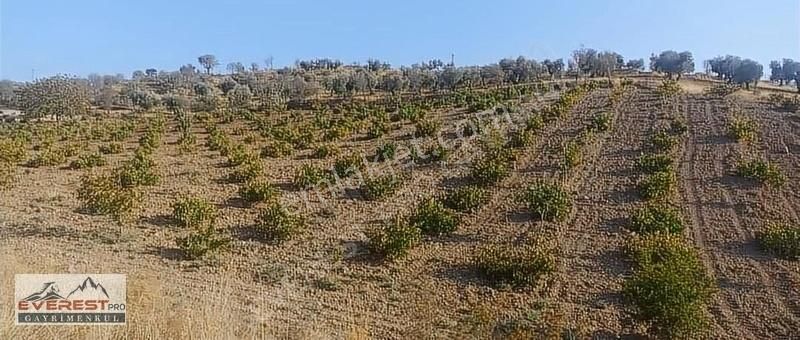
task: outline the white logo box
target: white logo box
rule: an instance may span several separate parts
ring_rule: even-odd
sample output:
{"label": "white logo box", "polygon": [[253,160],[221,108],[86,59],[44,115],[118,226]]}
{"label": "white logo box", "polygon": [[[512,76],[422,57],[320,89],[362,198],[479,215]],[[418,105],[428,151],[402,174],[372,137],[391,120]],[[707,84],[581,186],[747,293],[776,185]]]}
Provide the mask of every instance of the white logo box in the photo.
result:
{"label": "white logo box", "polygon": [[126,321],[126,298],[127,276],[123,274],[15,274],[15,296],[14,300],[15,318],[15,324],[20,325],[124,325]]}

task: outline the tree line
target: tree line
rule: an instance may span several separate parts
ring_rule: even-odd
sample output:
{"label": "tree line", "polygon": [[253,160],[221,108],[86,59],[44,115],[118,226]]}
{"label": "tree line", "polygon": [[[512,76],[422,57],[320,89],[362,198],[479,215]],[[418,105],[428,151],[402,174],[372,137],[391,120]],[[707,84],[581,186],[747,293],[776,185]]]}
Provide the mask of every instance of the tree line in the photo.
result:
{"label": "tree line", "polygon": [[[160,71],[152,68],[134,71],[130,80],[121,75],[104,75],[92,74],[85,78],[59,76],[38,80],[31,83],[0,82],[0,106],[18,107],[35,116],[43,116],[61,112],[65,114],[76,114],[74,109],[58,110],[56,103],[72,103],[80,109],[84,108],[83,101],[74,101],[72,96],[84,96],[95,106],[109,109],[115,105],[146,109],[159,105],[164,98],[176,95],[193,98],[192,104],[196,110],[213,110],[222,106],[247,107],[253,102],[258,103],[260,109],[282,109],[290,102],[325,95],[344,97],[371,94],[378,92],[392,94],[449,91],[479,87],[496,87],[569,77],[609,77],[616,74],[641,72],[645,69],[645,59],[625,59],[621,54],[611,51],[600,51],[590,48],[581,48],[574,51],[568,59],[548,59],[540,61],[522,56],[515,58],[504,58],[495,63],[481,66],[461,66],[435,59],[396,68],[386,62],[371,58],[365,63],[345,64],[339,60],[327,58],[295,61],[294,65],[273,69],[271,57],[265,59],[263,66],[254,62],[247,67],[239,62],[228,63],[224,74],[215,73],[221,64],[215,55],[208,54],[197,57],[198,67],[190,63],[181,66],[175,71]],[[705,62],[706,70],[721,80],[749,88],[764,76],[763,66],[752,60],[729,55],[714,58]],[[649,57],[649,69],[679,80],[683,75],[695,72],[695,63],[691,52],[667,50]],[[771,75],[769,79],[782,85],[794,82],[800,88],[800,64],[790,59],[770,62]],[[43,99],[53,92],[60,92],[59,96]]]}

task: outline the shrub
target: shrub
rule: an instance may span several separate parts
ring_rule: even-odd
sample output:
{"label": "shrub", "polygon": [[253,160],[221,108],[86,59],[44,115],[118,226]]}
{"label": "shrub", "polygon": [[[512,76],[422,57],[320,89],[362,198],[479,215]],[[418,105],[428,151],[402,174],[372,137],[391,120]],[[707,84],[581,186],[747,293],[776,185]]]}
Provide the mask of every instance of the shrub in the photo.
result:
{"label": "shrub", "polygon": [[160,179],[158,175],[155,171],[155,162],[151,159],[149,154],[142,149],[138,149],[133,158],[127,161],[119,168],[114,171],[121,186],[130,187],[143,185],[148,186],[156,185]]}
{"label": "shrub", "polygon": [[670,338],[701,338],[708,326],[706,307],[715,290],[713,280],[706,274],[703,264],[692,248],[680,239],[678,235],[662,234],[654,234],[643,238],[634,239],[628,249],[637,266],[632,276],[623,283],[623,296],[631,305],[635,319],[648,323],[650,327],[650,332],[661,337]]}
{"label": "shrub", "polygon": [[36,168],[44,166],[56,166],[65,163],[67,157],[62,150],[52,149],[47,149],[40,152],[32,159],[28,162],[27,166]]}
{"label": "shrub", "polygon": [[463,137],[469,137],[478,134],[482,133],[484,129],[483,125],[478,117],[473,116],[469,120],[462,124],[461,132]]}
{"label": "shrub", "polygon": [[387,174],[389,175],[378,176],[365,179],[364,184],[361,189],[362,193],[367,200],[377,200],[385,197],[391,195],[399,189],[403,182],[403,180],[394,174]]}
{"label": "shrub", "polygon": [[77,193],[77,197],[82,203],[83,208],[90,213],[104,215],[111,215],[116,221],[121,222],[126,220],[133,216],[135,210],[138,206],[140,199],[140,194],[135,188],[119,186],[114,176],[104,175],[94,175],[87,174],[82,177],[80,186]]}
{"label": "shrub", "polygon": [[77,159],[71,162],[70,168],[75,169],[82,169],[103,166],[106,164],[106,160],[102,156],[101,154],[84,154]]}
{"label": "shrub", "polygon": [[110,143],[106,145],[101,145],[98,150],[100,153],[105,154],[118,154],[122,152],[123,148],[122,144],[118,143]]}
{"label": "shrub", "polygon": [[212,151],[219,151],[228,148],[231,143],[230,139],[225,133],[220,130],[215,130],[211,131],[209,136],[207,140],[206,146]]}
{"label": "shrub", "polygon": [[414,213],[409,219],[409,223],[417,227],[424,233],[430,235],[439,235],[452,233],[457,228],[459,221],[458,217],[452,212],[444,207],[442,203],[432,198],[426,198],[417,207]]}
{"label": "shrub", "polygon": [[490,154],[485,154],[483,157],[473,162],[470,177],[476,182],[481,185],[492,185],[498,182],[507,176],[509,172],[509,163],[507,159]]}
{"label": "shrub", "polygon": [[244,144],[236,144],[230,148],[227,156],[228,160],[227,165],[233,167],[241,165],[249,161],[254,161],[257,159],[253,154],[252,155]]}
{"label": "shrub", "polygon": [[521,129],[515,131],[511,133],[509,138],[508,145],[511,148],[523,148],[532,145],[534,138],[534,131],[525,129]]}
{"label": "shrub", "polygon": [[406,255],[410,249],[418,243],[421,237],[421,230],[398,217],[392,221],[386,222],[380,226],[367,231],[368,245],[370,252],[377,254],[389,259],[397,259]]}
{"label": "shrub", "polygon": [[755,122],[745,117],[741,116],[734,116],[729,124],[728,129],[729,135],[734,139],[740,142],[746,143],[755,141],[757,136],[757,126]]}
{"label": "shrub", "polygon": [[519,287],[524,286],[533,286],[545,276],[555,271],[556,261],[552,251],[543,246],[529,245],[492,245],[481,250],[474,260],[474,265],[479,275],[497,284],[508,284]]}
{"label": "shrub", "polygon": [[172,204],[173,213],[173,217],[181,226],[194,228],[199,230],[208,226],[213,225],[217,214],[217,210],[215,206],[206,200],[201,198],[186,197],[178,200]]}
{"label": "shrub", "polygon": [[191,153],[195,150],[196,142],[196,136],[192,134],[182,135],[178,140],[178,149],[181,154],[186,154]]}
{"label": "shrub", "polygon": [[334,164],[334,172],[341,178],[346,178],[351,176],[365,169],[366,165],[363,158],[360,154],[356,153],[337,159]]}
{"label": "shrub", "polygon": [[648,154],[640,157],[637,161],[637,168],[642,172],[650,174],[658,172],[664,172],[671,171],[673,163],[672,159],[668,155],[662,154]]}
{"label": "shrub", "polygon": [[580,165],[582,161],[582,145],[576,141],[569,141],[563,148],[563,155],[564,157],[563,168],[567,170],[572,169]]}
{"label": "shrub", "polygon": [[376,149],[375,158],[376,162],[383,162],[391,160],[394,160],[396,155],[397,145],[395,142],[390,141],[382,144]]}
{"label": "shrub", "polygon": [[775,188],[780,188],[785,184],[786,180],[780,169],[774,164],[761,160],[752,160],[750,161],[742,161],[737,166],[737,174],[740,176],[756,180]]}
{"label": "shrub", "polygon": [[675,188],[676,184],[676,178],[674,172],[670,170],[670,171],[655,172],[644,179],[639,183],[638,189],[642,197],[649,200],[667,198]]}
{"label": "shrub", "polygon": [[210,226],[199,231],[194,231],[187,237],[176,239],[176,243],[188,259],[200,259],[210,254],[227,248],[230,242],[229,238],[221,236],[219,232],[214,228]]}
{"label": "shrub", "polygon": [[526,123],[525,130],[529,131],[534,132],[541,130],[545,125],[545,121],[543,117],[539,114],[533,114],[527,118]]}
{"label": "shrub", "polygon": [[326,158],[330,156],[335,156],[340,154],[340,149],[336,146],[332,144],[325,144],[323,145],[318,145],[314,150],[312,156],[316,158],[321,159]]}
{"label": "shrub", "polygon": [[300,217],[294,215],[277,202],[272,202],[268,207],[260,212],[256,224],[255,229],[265,240],[281,242],[287,240],[302,231],[304,224],[304,220]]}
{"label": "shrub", "polygon": [[599,113],[594,116],[588,128],[589,131],[596,132],[604,132],[608,131],[611,127],[612,119],[612,115],[608,113]]}
{"label": "shrub", "polygon": [[142,137],[140,137],[139,142],[140,146],[146,149],[153,150],[157,149],[160,145],[161,141],[161,134],[156,130],[152,129],[148,129]]}
{"label": "shrub", "polygon": [[412,106],[404,106],[398,111],[398,116],[402,119],[410,121],[415,122],[425,117],[425,112],[416,107]]}
{"label": "shrub", "polygon": [[651,147],[657,151],[662,152],[670,152],[677,146],[679,142],[678,138],[670,134],[666,130],[657,132],[651,137],[650,142]]}
{"label": "shrub", "polygon": [[685,120],[678,118],[673,118],[670,123],[670,126],[669,130],[672,135],[676,136],[685,134],[688,130],[688,126]]}
{"label": "shrub", "polygon": [[651,204],[635,211],[631,217],[631,224],[629,228],[635,232],[645,234],[656,233],[660,232],[678,234],[682,232],[684,227],[678,210],[666,205],[655,205]]}
{"label": "shrub", "polygon": [[263,173],[263,165],[259,160],[255,159],[251,159],[240,165],[229,174],[228,178],[230,182],[237,183],[244,183],[255,180],[257,178]]}
{"label": "shrub", "polygon": [[760,246],[766,251],[779,257],[791,260],[797,260],[800,256],[800,227],[794,227],[776,224],[770,226],[763,232],[759,234],[758,239]]}
{"label": "shrub", "polygon": [[488,201],[488,193],[482,188],[473,185],[469,185],[449,191],[444,197],[443,202],[445,206],[451,209],[462,212],[471,212],[475,211]]}
{"label": "shrub", "polygon": [[442,123],[438,120],[426,119],[422,119],[417,121],[415,125],[416,128],[415,133],[415,137],[425,137],[434,136],[438,133],[441,128]]}
{"label": "shrub", "polygon": [[536,218],[547,221],[559,221],[565,219],[569,213],[572,207],[572,203],[568,193],[564,189],[557,185],[540,181],[531,185],[523,191],[519,198],[520,202],[525,204],[528,209],[533,213]]}
{"label": "shrub", "polygon": [[327,172],[321,168],[308,164],[304,164],[295,174],[293,181],[293,185],[299,189],[311,189],[329,179],[328,172]]}
{"label": "shrub", "polygon": [[389,126],[385,121],[381,120],[374,120],[369,127],[366,135],[369,139],[373,139],[378,138],[386,134],[389,130]]}
{"label": "shrub", "polygon": [[252,203],[269,201],[275,199],[279,193],[277,189],[269,182],[263,179],[256,179],[246,183],[239,188],[239,195],[246,201]]}
{"label": "shrub", "polygon": [[25,148],[25,144],[21,140],[15,139],[6,138],[4,139],[0,139],[0,163],[11,163],[11,164],[23,162],[27,156],[27,152]]}
{"label": "shrub", "polygon": [[411,146],[411,157],[412,161],[416,164],[427,164],[438,163],[444,161],[448,158],[450,154],[450,150],[446,148],[440,144],[436,143],[437,144],[431,144],[426,146],[422,154],[419,153],[417,148]]}
{"label": "shrub", "polygon": [[294,152],[294,148],[292,144],[284,141],[275,141],[265,146],[262,150],[261,156],[265,158],[277,158],[289,156]]}

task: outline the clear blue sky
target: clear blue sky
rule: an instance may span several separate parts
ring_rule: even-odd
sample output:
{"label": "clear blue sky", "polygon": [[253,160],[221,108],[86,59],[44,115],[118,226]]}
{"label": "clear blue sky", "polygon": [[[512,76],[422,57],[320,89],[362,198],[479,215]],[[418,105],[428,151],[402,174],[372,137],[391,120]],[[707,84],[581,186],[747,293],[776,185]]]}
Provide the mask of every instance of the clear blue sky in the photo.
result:
{"label": "clear blue sky", "polygon": [[436,57],[446,61],[453,52],[459,65],[491,63],[501,58],[523,55],[537,59],[567,57],[572,50],[581,46],[617,51],[627,58],[647,58],[651,53],[665,49],[688,50],[694,53],[698,71],[702,69],[702,60],[727,53],[755,59],[766,65],[770,60],[786,57],[800,59],[800,3],[796,0],[620,0],[476,1],[466,0],[346,1],[296,1],[72,0],[0,0],[0,79],[29,80],[33,68],[38,76],[66,73],[84,76],[92,72],[104,74],[122,73],[129,77],[133,70],[151,68],[174,70],[184,63],[197,63],[196,56],[207,53],[215,54],[223,65],[233,61],[262,63],[271,54],[277,66],[290,64],[299,58],[332,57],[348,63],[375,57],[398,66]]}

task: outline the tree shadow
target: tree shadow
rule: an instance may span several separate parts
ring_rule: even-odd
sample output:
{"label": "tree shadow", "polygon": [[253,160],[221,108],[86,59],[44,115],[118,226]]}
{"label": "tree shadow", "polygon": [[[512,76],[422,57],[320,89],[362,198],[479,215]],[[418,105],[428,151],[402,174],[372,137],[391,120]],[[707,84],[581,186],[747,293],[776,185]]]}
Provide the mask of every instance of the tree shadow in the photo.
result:
{"label": "tree shadow", "polygon": [[157,247],[152,247],[144,253],[157,256],[164,259],[174,261],[178,261],[187,260],[188,258],[185,253],[181,250],[177,248],[170,247],[156,246]]}

